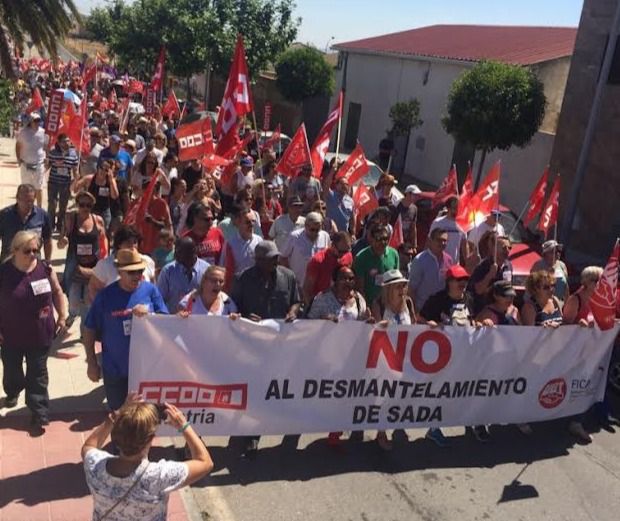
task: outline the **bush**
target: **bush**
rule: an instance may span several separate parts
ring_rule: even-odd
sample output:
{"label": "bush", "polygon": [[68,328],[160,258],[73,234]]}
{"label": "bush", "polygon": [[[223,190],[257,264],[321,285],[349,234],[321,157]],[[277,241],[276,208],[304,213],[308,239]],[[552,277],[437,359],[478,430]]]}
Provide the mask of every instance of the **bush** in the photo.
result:
{"label": "bush", "polygon": [[307,98],[323,95],[328,96],[332,94],[335,83],[331,66],[326,62],[322,53],[316,49],[309,47],[302,47],[286,50],[279,58],[276,63],[277,87],[285,98],[294,102],[300,102]]}

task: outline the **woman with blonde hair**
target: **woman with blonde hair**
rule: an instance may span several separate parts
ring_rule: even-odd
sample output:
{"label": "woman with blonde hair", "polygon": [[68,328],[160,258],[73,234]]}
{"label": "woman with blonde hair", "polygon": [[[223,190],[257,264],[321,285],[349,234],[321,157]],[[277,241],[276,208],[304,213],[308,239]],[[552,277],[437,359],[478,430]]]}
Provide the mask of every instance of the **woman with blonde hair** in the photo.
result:
{"label": "woman with blonde hair", "polygon": [[[209,453],[190,423],[178,408],[168,402],[162,406],[139,401],[139,396],[132,393],[118,411],[111,413],[101,425],[95,429],[85,442],[81,450],[87,484],[94,499],[93,519],[100,521],[124,521],[128,520],[159,521],[166,519],[168,499],[170,492],[192,484],[208,474],[213,468],[213,462]],[[191,454],[191,460],[180,462],[167,460],[149,461],[148,454],[162,418],[184,437]],[[119,451],[118,457],[101,449],[109,435]]]}
{"label": "woman with blonde hair", "polygon": [[186,317],[191,314],[225,316],[237,313],[237,307],[232,299],[223,290],[225,281],[226,269],[222,266],[212,265],[207,268],[201,280],[199,290],[194,290],[182,298],[179,303],[179,316]]}
{"label": "woman with blonde hair", "polygon": [[[14,237],[11,244],[11,254],[0,266],[0,332],[1,356],[3,367],[4,407],[15,407],[20,393],[26,389],[26,403],[32,414],[32,425],[41,434],[44,426],[49,424],[48,411],[49,406],[47,361],[49,349],[55,336],[66,330],[67,309],[66,300],[57,277],[50,265],[38,257],[41,244],[37,231],[19,231]],[[23,370],[24,357],[26,361],[26,375]],[[58,320],[54,321],[54,309],[58,315]]]}

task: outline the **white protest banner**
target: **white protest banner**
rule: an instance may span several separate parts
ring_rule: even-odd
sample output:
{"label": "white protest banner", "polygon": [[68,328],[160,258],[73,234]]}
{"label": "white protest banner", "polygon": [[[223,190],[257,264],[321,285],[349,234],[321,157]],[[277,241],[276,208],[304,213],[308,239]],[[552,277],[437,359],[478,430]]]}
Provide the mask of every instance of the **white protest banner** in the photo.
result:
{"label": "white protest banner", "polygon": [[618,327],[605,331],[569,326],[553,329],[537,327],[458,328],[431,329],[425,326],[392,327],[384,329],[357,322],[335,324],[327,321],[303,320],[289,325],[269,320],[269,326],[223,317],[191,316],[185,319],[174,316],[150,316],[133,320],[131,340],[129,390],[139,390],[148,402],[170,402],[181,408],[199,433],[211,435],[284,434],[353,430],[451,426],[539,421],[582,413],[603,396],[609,358]]}

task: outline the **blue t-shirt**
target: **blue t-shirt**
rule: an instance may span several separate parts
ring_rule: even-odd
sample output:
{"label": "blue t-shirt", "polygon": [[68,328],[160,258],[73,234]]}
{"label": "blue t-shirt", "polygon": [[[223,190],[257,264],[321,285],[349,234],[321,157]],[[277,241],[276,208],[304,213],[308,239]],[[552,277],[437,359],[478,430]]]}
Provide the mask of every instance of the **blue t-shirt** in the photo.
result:
{"label": "blue t-shirt", "polygon": [[103,160],[112,160],[118,163],[119,165],[118,177],[122,179],[128,179],[128,171],[134,166],[133,161],[129,153],[121,148],[116,154],[112,153],[111,149],[108,147],[101,150],[98,160],[97,166],[99,166]]}
{"label": "blue t-shirt", "polygon": [[90,309],[85,322],[85,326],[100,333],[102,341],[102,367],[104,375],[111,377],[128,377],[129,350],[132,319],[131,309],[138,304],[146,304],[150,312],[169,314],[158,287],[144,280],[134,292],[128,292],[122,289],[117,280],[98,293]]}
{"label": "blue t-shirt", "polygon": [[327,215],[331,220],[335,222],[339,231],[348,231],[350,219],[353,213],[353,199],[348,195],[341,196],[340,194],[335,191],[330,189],[327,194],[326,199]]}

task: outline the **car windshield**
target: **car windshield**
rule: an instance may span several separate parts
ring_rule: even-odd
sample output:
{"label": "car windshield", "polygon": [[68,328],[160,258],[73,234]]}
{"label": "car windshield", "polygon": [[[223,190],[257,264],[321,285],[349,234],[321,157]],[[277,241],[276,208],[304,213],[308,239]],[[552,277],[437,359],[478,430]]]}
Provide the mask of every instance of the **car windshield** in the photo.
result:
{"label": "car windshield", "polygon": [[522,243],[526,242],[527,233],[522,224],[520,220],[517,225],[518,226],[514,226],[517,219],[513,213],[509,211],[503,211],[500,220],[500,222],[513,243]]}
{"label": "car windshield", "polygon": [[370,170],[368,174],[362,178],[364,185],[369,186],[376,186],[380,177],[382,173],[381,169],[376,165],[370,162]]}

